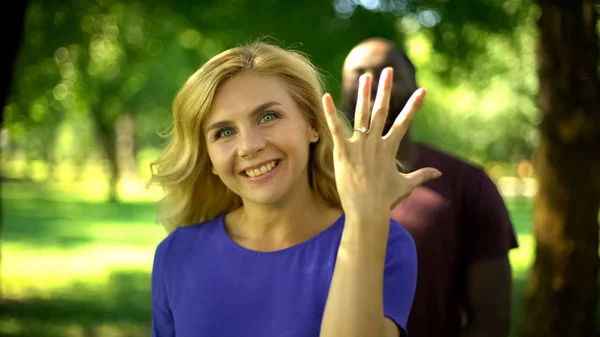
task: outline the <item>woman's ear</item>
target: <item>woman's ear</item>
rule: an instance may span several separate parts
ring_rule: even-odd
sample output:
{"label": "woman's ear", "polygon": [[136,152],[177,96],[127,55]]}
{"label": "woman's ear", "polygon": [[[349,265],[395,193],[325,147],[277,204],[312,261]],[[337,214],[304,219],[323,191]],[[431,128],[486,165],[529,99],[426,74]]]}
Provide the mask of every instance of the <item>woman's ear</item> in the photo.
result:
{"label": "woman's ear", "polygon": [[315,143],[318,142],[319,138],[319,132],[314,128],[312,128],[310,138],[309,138],[311,143]]}

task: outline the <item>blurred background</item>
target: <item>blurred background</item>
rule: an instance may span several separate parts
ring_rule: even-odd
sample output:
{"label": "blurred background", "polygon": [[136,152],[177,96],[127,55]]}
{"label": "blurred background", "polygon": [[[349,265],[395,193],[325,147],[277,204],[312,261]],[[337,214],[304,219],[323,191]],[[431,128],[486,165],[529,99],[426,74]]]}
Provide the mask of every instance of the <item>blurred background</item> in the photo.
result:
{"label": "blurred background", "polygon": [[236,44],[263,39],[307,53],[326,76],[327,89],[339,100],[341,71],[345,56],[359,40],[376,36],[391,39],[403,46],[415,64],[419,85],[428,89],[428,97],[414,125],[414,137],[483,166],[503,193],[517,231],[520,247],[510,253],[514,279],[513,331],[524,317],[520,303],[534,257],[535,240],[532,235],[532,207],[538,184],[531,160],[538,143],[539,112],[537,104],[538,82],[535,52],[541,6],[529,0],[310,0],[296,1],[264,0],[194,1],[39,0],[26,2],[22,13],[15,12],[13,19],[25,18],[4,30],[10,34],[24,27],[14,66],[13,80],[4,105],[0,138],[2,189],[1,274],[2,312],[0,316],[0,336],[148,336],[150,321],[150,271],[155,247],[166,233],[155,221],[155,202],[162,196],[159,188],[145,186],[150,174],[149,165],[166,141],[160,135],[170,127],[170,105],[179,87],[199,66],[219,52]]}

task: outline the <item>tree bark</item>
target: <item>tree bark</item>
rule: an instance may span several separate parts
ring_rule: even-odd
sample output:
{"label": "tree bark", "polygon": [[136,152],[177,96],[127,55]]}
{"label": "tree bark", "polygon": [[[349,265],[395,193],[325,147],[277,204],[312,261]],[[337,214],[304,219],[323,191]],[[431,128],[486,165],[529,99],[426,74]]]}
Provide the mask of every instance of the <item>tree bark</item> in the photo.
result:
{"label": "tree bark", "polygon": [[[0,102],[4,108],[12,88],[13,77],[14,73],[14,67],[18,53],[21,47],[24,31],[24,16],[30,0],[23,0],[4,7],[4,19],[0,21],[0,26],[2,31],[6,32],[10,31],[12,33],[6,35],[3,41],[3,62],[0,62]],[[0,287],[0,307],[3,299],[2,287]],[[0,113],[0,119],[4,121],[3,110]],[[0,275],[0,282],[2,279],[2,275]],[[0,262],[2,258],[0,255]]]}
{"label": "tree bark", "polygon": [[109,173],[109,182],[108,201],[112,203],[118,203],[119,201],[118,191],[119,173],[115,127],[115,121],[103,120],[100,111],[96,110],[91,113],[99,142],[105,154],[107,160]]}
{"label": "tree bark", "polygon": [[571,0],[567,1],[551,0],[540,0],[541,16],[538,22],[539,34],[538,56],[539,98],[542,121],[539,127],[540,143],[534,158],[539,182],[539,189],[534,206],[534,234],[536,241],[536,256],[525,301],[525,315],[523,319],[522,334],[527,337],[548,336],[582,337],[597,336],[596,315],[599,258],[598,260],[599,229],[598,218],[600,206],[600,85],[597,72],[598,56],[598,39],[596,34],[597,14],[593,1]]}
{"label": "tree bark", "polygon": [[130,114],[124,114],[117,119],[116,126],[116,146],[119,169],[122,178],[129,180],[135,179],[137,175],[137,166],[135,152],[135,118]]}
{"label": "tree bark", "polygon": [[45,177],[46,181],[54,181],[58,180],[57,171],[57,167],[59,163],[54,152],[56,141],[56,133],[57,125],[55,124],[40,126],[40,130],[39,135],[43,139],[41,149],[44,162],[46,170],[46,175]]}

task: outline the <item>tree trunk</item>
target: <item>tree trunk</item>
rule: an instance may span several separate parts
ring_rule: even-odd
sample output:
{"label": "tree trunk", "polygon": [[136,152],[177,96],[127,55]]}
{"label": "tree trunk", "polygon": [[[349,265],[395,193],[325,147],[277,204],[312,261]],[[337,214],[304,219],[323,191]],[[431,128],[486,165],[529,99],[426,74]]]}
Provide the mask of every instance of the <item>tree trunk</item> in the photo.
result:
{"label": "tree trunk", "polygon": [[43,138],[42,149],[42,158],[43,158],[46,170],[46,181],[54,181],[58,180],[57,171],[58,161],[54,152],[55,148],[56,138],[55,131],[57,127],[56,125],[49,125],[45,126],[40,126],[40,134]]}
{"label": "tree trunk", "polygon": [[95,111],[92,113],[94,125],[99,142],[105,154],[108,163],[109,175],[109,184],[108,201],[114,203],[119,202],[118,193],[118,188],[119,174],[116,138],[115,131],[115,122],[103,121],[100,115],[101,112]]}
{"label": "tree trunk", "polygon": [[597,336],[595,319],[596,311],[599,260],[598,256],[599,232],[598,215],[600,203],[600,85],[597,72],[598,44],[596,33],[597,13],[592,1],[572,0],[566,1],[552,0],[540,0],[541,14],[538,24],[540,39],[538,47],[539,99],[542,121],[539,127],[540,143],[535,156],[535,164],[539,182],[539,188],[534,207],[534,233],[536,241],[536,256],[525,301],[525,315],[523,319],[523,335],[527,337],[548,336],[580,337]]}
{"label": "tree trunk", "polygon": [[24,141],[24,153],[23,151],[24,159],[24,165],[22,169],[22,173],[21,175],[25,181],[33,181],[35,175],[34,162],[36,158],[36,140],[35,140],[29,138]]}
{"label": "tree trunk", "polygon": [[108,160],[109,168],[109,184],[108,201],[112,203],[118,203],[119,201],[118,189],[119,175],[119,171],[117,163],[116,154],[116,149],[111,147],[110,151],[115,153],[111,153],[112,159]]}
{"label": "tree trunk", "polygon": [[135,152],[135,140],[134,119],[131,114],[125,114],[117,119],[116,126],[116,146],[119,169],[122,178],[129,180],[135,179],[137,174],[137,166]]}

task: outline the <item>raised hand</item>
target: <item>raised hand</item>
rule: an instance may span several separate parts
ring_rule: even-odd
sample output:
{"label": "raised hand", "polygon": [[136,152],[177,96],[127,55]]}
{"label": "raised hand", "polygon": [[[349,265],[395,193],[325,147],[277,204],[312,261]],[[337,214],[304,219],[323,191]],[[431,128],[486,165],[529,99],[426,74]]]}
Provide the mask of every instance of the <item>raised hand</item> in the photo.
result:
{"label": "raised hand", "polygon": [[336,182],[344,212],[359,215],[371,214],[378,211],[389,213],[391,208],[409,195],[418,186],[427,181],[441,176],[441,172],[433,168],[425,168],[406,174],[398,172],[395,159],[399,145],[424,99],[425,89],[419,89],[414,93],[385,136],[381,137],[388,112],[393,74],[392,68],[387,68],[382,71],[376,99],[371,114],[369,107],[372,78],[367,74],[360,76],[358,98],[355,116],[355,128],[351,138],[346,138],[343,127],[339,119],[331,95],[325,94],[323,98],[323,104],[329,127],[334,139],[334,163]]}

